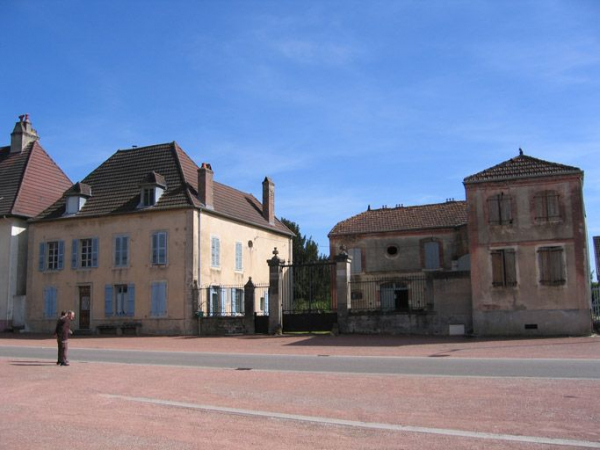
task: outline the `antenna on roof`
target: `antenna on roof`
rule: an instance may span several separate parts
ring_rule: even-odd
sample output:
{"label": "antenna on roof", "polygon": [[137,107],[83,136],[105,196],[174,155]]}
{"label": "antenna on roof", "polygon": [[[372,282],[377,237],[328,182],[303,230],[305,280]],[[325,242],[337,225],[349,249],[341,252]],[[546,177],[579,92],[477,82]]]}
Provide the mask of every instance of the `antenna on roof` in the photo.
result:
{"label": "antenna on roof", "polygon": [[519,155],[522,156],[523,154],[523,152],[522,148],[519,148]]}

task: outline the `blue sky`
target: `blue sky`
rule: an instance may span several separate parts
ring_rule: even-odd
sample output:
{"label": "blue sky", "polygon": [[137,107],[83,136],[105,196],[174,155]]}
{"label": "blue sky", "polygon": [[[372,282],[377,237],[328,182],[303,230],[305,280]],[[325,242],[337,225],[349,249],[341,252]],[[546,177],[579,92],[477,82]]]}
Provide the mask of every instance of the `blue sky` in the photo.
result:
{"label": "blue sky", "polygon": [[0,0],[3,21],[0,36],[0,128],[5,146],[18,115],[28,112],[45,148],[74,182],[80,180],[118,149],[177,141],[197,163],[211,162],[216,180],[261,197],[261,182],[267,174],[276,184],[276,215],[293,220],[328,253],[327,233],[337,222],[372,207],[434,203],[464,198],[463,178],[517,155],[519,146],[530,156],[583,168],[589,236],[600,235],[600,1],[358,1],[346,0],[262,1],[104,0],[68,1]]}

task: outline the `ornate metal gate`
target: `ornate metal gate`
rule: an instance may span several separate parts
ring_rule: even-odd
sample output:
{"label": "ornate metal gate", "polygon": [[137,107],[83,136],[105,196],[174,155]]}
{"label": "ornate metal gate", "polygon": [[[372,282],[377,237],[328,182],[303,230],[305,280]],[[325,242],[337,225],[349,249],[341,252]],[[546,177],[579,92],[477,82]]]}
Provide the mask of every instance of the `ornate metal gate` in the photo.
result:
{"label": "ornate metal gate", "polygon": [[283,316],[283,332],[300,332],[331,331],[337,320],[337,315],[333,292],[335,276],[335,263],[327,261],[314,263],[286,265],[283,266],[283,285],[282,294]]}

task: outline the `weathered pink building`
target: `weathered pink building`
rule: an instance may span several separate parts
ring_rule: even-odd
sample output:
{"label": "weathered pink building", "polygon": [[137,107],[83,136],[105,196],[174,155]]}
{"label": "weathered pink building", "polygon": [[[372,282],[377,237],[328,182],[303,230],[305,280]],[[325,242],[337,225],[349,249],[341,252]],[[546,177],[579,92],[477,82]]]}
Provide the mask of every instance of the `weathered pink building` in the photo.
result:
{"label": "weathered pink building", "polygon": [[584,205],[582,192],[583,172],[578,168],[536,159],[520,152],[518,156],[464,179],[468,209],[468,233],[470,246],[474,333],[483,335],[530,334],[550,335],[563,334],[586,334],[591,332],[589,273]]}

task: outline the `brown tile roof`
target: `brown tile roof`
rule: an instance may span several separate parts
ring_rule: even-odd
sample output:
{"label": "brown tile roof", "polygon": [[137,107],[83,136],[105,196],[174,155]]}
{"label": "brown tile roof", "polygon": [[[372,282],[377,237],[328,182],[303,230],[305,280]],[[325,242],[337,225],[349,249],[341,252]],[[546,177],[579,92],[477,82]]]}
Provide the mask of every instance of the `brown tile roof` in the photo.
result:
{"label": "brown tile roof", "polygon": [[456,227],[467,223],[466,201],[450,201],[445,203],[416,206],[375,209],[366,211],[355,216],[340,222],[332,229],[328,236],[370,233],[406,231],[413,231],[427,229]]}
{"label": "brown tile roof", "polygon": [[[204,206],[198,199],[198,184],[197,173],[198,167],[180,147],[176,142],[124,150],[119,150],[85,178],[82,183],[90,186],[92,194],[78,214],[65,220],[72,220],[78,217],[92,217],[113,214],[167,210],[177,208],[203,208]],[[274,225],[270,225],[262,216],[262,205],[255,197],[219,183],[214,182],[214,208],[211,212],[237,220],[287,234],[293,234],[278,219]],[[148,175],[153,172],[152,179],[167,186],[156,205],[139,210],[141,185],[148,183]],[[65,210],[65,199],[64,197],[38,216],[35,220],[48,220],[62,218]]]}
{"label": "brown tile roof", "polygon": [[10,146],[0,148],[0,216],[34,217],[55,202],[71,184],[70,180],[46,152],[37,141],[30,143],[22,152],[10,154]]}
{"label": "brown tile roof", "polygon": [[551,162],[546,161],[522,154],[518,156],[510,159],[473,175],[469,176],[464,179],[465,184],[482,182],[507,180],[525,178],[550,176],[570,174],[581,174],[583,173],[579,168]]}

